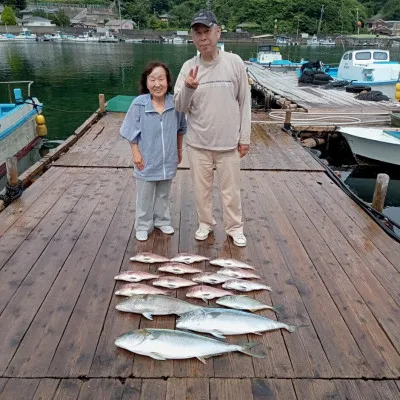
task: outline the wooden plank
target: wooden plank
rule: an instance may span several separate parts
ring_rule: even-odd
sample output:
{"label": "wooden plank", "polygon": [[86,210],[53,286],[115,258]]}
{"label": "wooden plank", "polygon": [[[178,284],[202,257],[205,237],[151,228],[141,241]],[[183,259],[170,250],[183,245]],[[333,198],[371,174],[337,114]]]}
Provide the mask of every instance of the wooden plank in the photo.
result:
{"label": "wooden plank", "polygon": [[376,389],[380,395],[383,400],[400,400],[400,391],[398,387],[396,386],[396,382],[394,381],[385,380],[383,381],[378,381],[374,382]]}
{"label": "wooden plank", "polygon": [[108,171],[104,171],[101,177],[93,183],[92,191],[81,198],[75,209],[79,219],[81,200],[83,205],[82,225],[76,235],[69,238],[73,244],[73,248],[63,265],[61,270],[46,297],[34,320],[27,331],[10,367],[10,373],[32,376],[43,376],[46,372],[53,357],[81,290],[89,272],[107,228],[111,220],[122,193],[115,193],[115,189],[121,186],[122,176],[116,170]]}
{"label": "wooden plank", "polygon": [[[294,285],[299,292],[332,368],[334,376],[367,376],[371,373],[363,356],[331,297],[316,269],[306,252],[296,232],[292,227],[290,219],[281,208],[297,205],[297,201],[280,183],[282,173],[262,173],[259,179],[260,188],[258,192],[260,201],[271,230],[273,231],[286,264],[291,273],[292,277],[288,282]],[[308,332],[303,332],[306,328],[298,329],[297,335],[286,335],[285,340],[288,345],[293,346],[288,352],[296,354],[297,350],[294,343],[290,344],[294,338]],[[299,372],[296,369],[296,374],[301,374],[302,362],[299,358],[298,363]],[[324,317],[329,315],[329,319]],[[304,341],[308,340],[304,336]]]}
{"label": "wooden plank", "polygon": [[210,400],[235,399],[252,399],[252,390],[251,383],[250,379],[226,379],[214,378],[210,380]]}
{"label": "wooden plank", "polygon": [[74,400],[78,398],[80,390],[82,385],[82,381],[77,379],[62,379],[58,387],[57,391],[54,397],[54,400]]}
{"label": "wooden plank", "polygon": [[140,399],[140,395],[142,383],[143,382],[139,379],[127,379],[125,383],[125,385],[123,395],[121,400],[138,400]]}
{"label": "wooden plank", "polygon": [[[252,391],[254,400],[265,400],[269,399],[280,400],[296,400],[297,398],[293,386],[292,381],[287,379],[252,379]],[[319,400],[323,398],[319,398],[315,400]],[[306,398],[311,400],[311,398]]]}
{"label": "wooden plank", "polygon": [[124,391],[124,386],[119,380],[113,379],[91,379],[82,383],[78,399],[85,400],[96,400],[100,399],[104,400],[111,399],[109,400],[121,399]]}
{"label": "wooden plank", "polygon": [[18,379],[11,378],[7,382],[3,390],[0,395],[0,400],[8,400],[12,399],[25,400],[30,400],[32,399],[40,381],[39,379]]}
{"label": "wooden plank", "polygon": [[300,380],[294,379],[293,382],[297,397],[300,400],[304,399],[311,400],[332,399],[337,400],[341,399],[345,400],[346,398],[340,395],[339,394],[333,380],[322,380],[308,379]]}
{"label": "wooden plank", "polygon": [[345,399],[360,400],[366,400],[364,399],[373,400],[381,400],[381,397],[375,386],[373,381],[349,380],[335,380],[335,385],[337,389],[340,396]]}
{"label": "wooden plank", "polygon": [[51,400],[53,399],[58,387],[60,380],[58,379],[41,379],[37,389],[34,395],[33,400]]}
{"label": "wooden plank", "polygon": [[[266,178],[264,173],[253,175],[246,174],[243,179],[246,183],[244,189],[243,196],[245,200],[244,207],[252,217],[247,217],[247,223],[251,235],[258,246],[249,254],[256,254],[259,259],[258,263],[264,276],[266,283],[272,287],[273,291],[270,295],[264,291],[256,295],[256,299],[267,304],[271,304],[283,306],[283,313],[278,319],[291,324],[305,324],[309,327],[298,329],[293,335],[285,332],[273,332],[263,335],[262,339],[267,349],[267,360],[253,360],[258,377],[271,376],[285,377],[294,376],[308,376],[328,377],[332,376],[332,370],[317,333],[314,329],[301,293],[297,290],[301,280],[300,272],[295,268],[290,268],[284,254],[285,248],[279,243],[283,242],[290,248],[297,239],[290,232],[289,228],[284,226],[288,223],[280,206],[271,193],[266,193],[261,184]],[[276,201],[274,212],[265,209],[264,204],[271,201]],[[265,310],[259,314],[273,319],[277,318],[269,311]],[[290,354],[283,359],[281,355],[288,353]],[[298,262],[290,261],[294,266]],[[309,259],[302,261],[309,263]],[[303,282],[304,290],[307,286]],[[271,361],[271,365],[267,364]]]}
{"label": "wooden plank", "polygon": [[151,399],[164,400],[166,399],[167,383],[164,379],[143,379],[142,382],[141,392],[140,396],[140,400],[147,400]]}
{"label": "wooden plank", "polygon": [[210,400],[209,387],[209,380],[204,378],[169,378],[167,382],[167,387],[166,400]]}
{"label": "wooden plank", "polygon": [[8,381],[8,378],[0,378],[0,394],[1,394],[4,388]]}

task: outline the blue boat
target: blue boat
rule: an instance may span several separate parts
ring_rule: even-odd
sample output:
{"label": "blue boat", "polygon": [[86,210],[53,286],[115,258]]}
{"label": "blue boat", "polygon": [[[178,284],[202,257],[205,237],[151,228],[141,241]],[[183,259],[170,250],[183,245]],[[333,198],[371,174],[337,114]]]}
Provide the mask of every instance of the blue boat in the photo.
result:
{"label": "blue boat", "polygon": [[299,67],[307,61],[301,61],[297,63],[289,60],[282,59],[282,55],[281,55],[279,46],[270,44],[263,44],[258,46],[257,51],[257,58],[250,58],[249,61],[260,65],[271,67],[290,67],[294,68]]}

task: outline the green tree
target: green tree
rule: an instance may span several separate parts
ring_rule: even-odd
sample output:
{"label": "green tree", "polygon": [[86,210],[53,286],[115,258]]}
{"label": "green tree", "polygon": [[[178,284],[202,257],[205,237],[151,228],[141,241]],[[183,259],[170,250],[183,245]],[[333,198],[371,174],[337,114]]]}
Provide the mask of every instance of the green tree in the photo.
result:
{"label": "green tree", "polygon": [[1,17],[3,24],[8,25],[17,25],[15,16],[13,10],[10,6],[5,6],[3,11]]}
{"label": "green tree", "polygon": [[69,26],[70,24],[70,19],[66,12],[62,9],[60,9],[58,13],[52,15],[51,14],[49,19],[55,24],[58,26],[63,26],[61,27]]}

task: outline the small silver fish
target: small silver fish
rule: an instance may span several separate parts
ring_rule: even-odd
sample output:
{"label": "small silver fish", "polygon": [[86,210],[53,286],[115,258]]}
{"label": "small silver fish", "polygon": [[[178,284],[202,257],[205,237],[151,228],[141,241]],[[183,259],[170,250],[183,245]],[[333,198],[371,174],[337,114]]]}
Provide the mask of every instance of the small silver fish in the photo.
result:
{"label": "small silver fish", "polygon": [[237,351],[247,354],[253,357],[264,358],[266,354],[255,352],[252,348],[259,343],[232,344],[192,333],[177,330],[161,329],[141,329],[125,333],[115,340],[115,345],[119,347],[135,353],[147,356],[157,360],[198,358],[201,362],[205,364],[207,358],[226,353]]}
{"label": "small silver fish", "polygon": [[229,268],[235,268],[250,269],[254,270],[256,268],[239,260],[238,260],[230,258],[218,258],[211,261],[210,262],[211,265],[220,266],[220,267]]}
{"label": "small silver fish", "polygon": [[199,255],[187,253],[180,253],[178,254],[169,261],[178,262],[180,262],[188,264],[193,264],[191,263],[205,261],[209,260],[209,258]]}
{"label": "small silver fish", "polygon": [[248,311],[252,311],[252,312],[264,309],[270,309],[279,314],[282,308],[281,306],[274,306],[266,305],[256,300],[245,295],[235,295],[231,296],[225,296],[216,300],[216,303],[223,306],[235,309]]}
{"label": "small silver fish", "polygon": [[196,283],[190,280],[179,277],[173,276],[163,276],[151,283],[155,286],[159,286],[171,289],[177,289],[183,287],[193,286],[197,284]]}
{"label": "small silver fish", "polygon": [[223,274],[217,273],[202,273],[192,278],[193,282],[204,283],[214,285],[216,285],[225,282],[229,280],[232,280],[232,277]]}
{"label": "small silver fish", "polygon": [[183,263],[174,262],[170,262],[164,264],[158,268],[158,271],[161,271],[174,274],[190,274],[202,272],[202,270]]}
{"label": "small silver fish", "polygon": [[180,315],[193,310],[201,308],[201,307],[173,297],[156,295],[147,294],[145,295],[135,295],[127,299],[116,305],[116,309],[120,311],[141,314],[147,319],[152,320],[152,315],[169,315],[173,314]]}
{"label": "small silver fish", "polygon": [[170,261],[168,258],[161,256],[157,254],[145,252],[141,252],[130,258],[131,261],[135,261],[145,263],[150,263],[148,264],[155,263],[161,263]]}
{"label": "small silver fish", "polygon": [[116,295],[127,296],[147,294],[149,294],[170,295],[170,293],[154,287],[138,283],[129,283],[131,284],[126,284],[120,287],[115,293]]}
{"label": "small silver fish", "polygon": [[243,280],[239,280],[235,279],[236,280],[232,280],[225,282],[222,286],[223,288],[228,289],[246,292],[257,290],[265,290],[272,291],[271,287],[256,282],[252,282]]}
{"label": "small silver fish", "polygon": [[204,285],[199,285],[189,289],[186,295],[186,297],[193,298],[197,298],[201,299],[206,302],[207,302],[208,299],[212,299],[229,295],[233,295],[233,293],[228,291]]}
{"label": "small silver fish", "polygon": [[130,282],[139,282],[143,280],[149,280],[158,278],[159,276],[147,272],[141,271],[124,271],[113,278],[116,280],[120,280]]}
{"label": "small silver fish", "polygon": [[229,276],[233,278],[242,279],[252,279],[252,278],[256,279],[260,279],[262,278],[258,275],[254,273],[249,270],[240,269],[240,268],[235,269],[229,268],[223,268],[216,273],[218,274],[222,274],[226,276]]}

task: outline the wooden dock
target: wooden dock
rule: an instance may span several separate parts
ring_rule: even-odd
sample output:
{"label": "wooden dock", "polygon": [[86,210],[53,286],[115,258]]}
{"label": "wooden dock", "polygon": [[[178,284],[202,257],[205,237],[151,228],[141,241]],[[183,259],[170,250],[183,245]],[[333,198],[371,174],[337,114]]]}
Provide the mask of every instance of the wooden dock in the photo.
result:
{"label": "wooden dock", "polygon": [[[225,234],[222,225],[222,211],[216,196],[215,201],[217,228],[204,243],[193,239],[197,224],[193,189],[186,159],[181,165],[173,184],[171,206],[175,235],[166,236],[155,230],[143,244],[136,241],[133,228],[135,209],[135,184],[130,167],[131,159],[129,145],[117,136],[123,114],[107,114],[96,123],[15,202],[0,214],[0,400],[51,399],[229,400],[270,399],[294,400],[347,399],[400,399],[400,244],[394,241],[330,180],[319,164],[295,141],[276,126],[253,124],[251,153],[242,163],[242,192],[247,248],[237,248]],[[174,328],[175,316],[155,317],[153,321],[117,311],[115,306],[119,300],[113,293],[119,285],[113,278],[119,271],[135,268],[155,272],[156,266],[129,262],[129,257],[140,251],[149,251],[170,257],[179,252],[193,252],[211,257],[227,256],[253,263],[273,292],[256,292],[252,295],[264,303],[284,306],[281,321],[303,325],[293,333],[280,331],[229,338],[229,342],[258,341],[268,356],[263,360],[236,353],[212,358],[204,365],[197,360],[157,361],[116,348],[114,341],[121,333],[138,328]],[[179,289],[175,295],[184,300],[186,289]],[[275,318],[267,309],[259,314]],[[204,270],[216,269],[204,262]]]}

